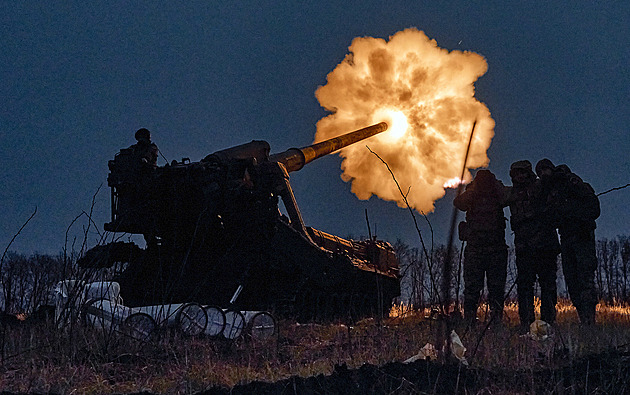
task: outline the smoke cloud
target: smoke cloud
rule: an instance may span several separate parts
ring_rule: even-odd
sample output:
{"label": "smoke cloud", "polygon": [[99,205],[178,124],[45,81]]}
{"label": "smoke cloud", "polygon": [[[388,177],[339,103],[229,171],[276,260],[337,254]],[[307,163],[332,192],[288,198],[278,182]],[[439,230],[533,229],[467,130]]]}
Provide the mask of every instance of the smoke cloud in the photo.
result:
{"label": "smoke cloud", "polygon": [[[403,208],[404,202],[387,168],[366,146],[378,154],[390,167],[400,185],[412,207],[423,212],[433,211],[435,201],[445,195],[445,184],[460,176],[473,122],[477,120],[466,168],[470,169],[487,166],[489,160],[486,153],[494,133],[494,122],[487,107],[475,98],[474,82],[487,71],[487,63],[481,55],[466,51],[451,51],[441,48],[421,31],[411,28],[397,33],[387,40],[369,37],[355,38],[349,48],[349,54],[327,77],[327,84],[318,88],[315,94],[321,106],[332,113],[317,123],[316,142],[383,121],[388,122],[390,130],[341,150],[343,180],[352,182],[352,191],[359,199],[368,200],[373,194],[382,199],[396,202]],[[467,169],[465,179],[471,178]]]}

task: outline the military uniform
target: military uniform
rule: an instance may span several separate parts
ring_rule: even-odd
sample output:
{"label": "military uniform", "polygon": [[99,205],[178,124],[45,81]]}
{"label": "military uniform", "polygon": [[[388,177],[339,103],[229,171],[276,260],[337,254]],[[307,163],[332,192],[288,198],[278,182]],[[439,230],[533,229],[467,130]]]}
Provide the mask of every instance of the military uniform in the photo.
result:
{"label": "military uniform", "polygon": [[510,188],[508,201],[511,215],[511,227],[514,232],[514,241],[518,274],[517,278],[518,308],[521,325],[526,329],[535,320],[534,305],[534,286],[537,278],[541,289],[541,319],[551,324],[555,323],[557,296],[556,276],[557,268],[557,256],[560,250],[557,234],[546,204],[546,196],[543,190],[541,182],[535,176],[530,161],[519,161],[512,164],[510,172],[514,186]]}
{"label": "military uniform", "polygon": [[140,170],[149,169],[153,169],[157,167],[158,152],[159,152],[157,145],[151,141],[150,132],[146,129],[142,128],[136,132],[135,136],[137,143],[129,147],[132,151],[138,166]]}
{"label": "military uniform", "polygon": [[503,209],[505,205],[505,190],[503,185],[489,170],[479,170],[476,176],[463,193],[456,197],[453,203],[459,209],[466,212],[466,222],[460,224],[460,239],[465,240],[467,244],[464,251],[464,315],[467,320],[475,320],[480,295],[484,285],[484,276],[487,281],[491,319],[500,320],[503,312],[505,285],[507,273],[507,246],[505,242],[505,219]]}
{"label": "military uniform", "polygon": [[146,239],[153,232],[156,206],[155,178],[157,165],[158,147],[151,140],[150,132],[143,127],[135,133],[136,143],[123,150],[116,156],[115,161],[110,161],[110,168],[111,172],[109,181],[115,183],[119,198],[117,212],[124,229],[144,234]]}
{"label": "military uniform", "polygon": [[554,169],[552,174],[543,178],[543,183],[549,192],[549,203],[553,209],[555,222],[560,234],[561,244],[562,267],[569,295],[582,323],[591,324],[595,323],[595,315],[597,300],[597,295],[594,278],[597,265],[596,247],[594,231],[596,227],[595,219],[600,216],[600,208],[599,201],[592,187],[570,171],[566,165],[561,165]]}

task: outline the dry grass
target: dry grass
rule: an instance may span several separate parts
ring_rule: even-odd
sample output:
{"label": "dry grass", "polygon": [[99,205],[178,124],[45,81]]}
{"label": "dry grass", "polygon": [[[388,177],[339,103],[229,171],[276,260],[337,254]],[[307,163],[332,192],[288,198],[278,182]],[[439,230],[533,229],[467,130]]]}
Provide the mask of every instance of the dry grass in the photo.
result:
{"label": "dry grass", "polygon": [[[230,387],[256,380],[275,381],[295,375],[304,377],[331,373],[336,364],[346,364],[351,368],[367,363],[379,365],[394,361],[402,361],[416,354],[427,342],[435,344],[443,328],[439,321],[425,318],[429,311],[397,313],[381,323],[368,319],[350,326],[338,323],[324,325],[314,324],[301,325],[291,321],[280,321],[279,336],[261,344],[242,339],[232,342],[200,338],[189,340],[171,332],[148,344],[141,344],[115,334],[105,334],[78,326],[70,330],[60,331],[48,325],[5,327],[3,357],[0,369],[0,390],[23,392],[83,393],[88,394],[137,392],[145,390],[156,393],[194,393],[216,386]],[[504,325],[488,328],[480,324],[470,330],[459,324],[455,329],[468,349],[466,356],[473,367],[508,370],[525,370],[540,367],[557,367],[581,356],[626,347],[630,342],[630,309],[626,306],[599,306],[596,327],[583,327],[578,324],[575,310],[564,301],[558,304],[559,316],[551,337],[545,341],[536,341],[518,334],[516,305],[506,305]],[[480,309],[482,320],[485,313]]]}

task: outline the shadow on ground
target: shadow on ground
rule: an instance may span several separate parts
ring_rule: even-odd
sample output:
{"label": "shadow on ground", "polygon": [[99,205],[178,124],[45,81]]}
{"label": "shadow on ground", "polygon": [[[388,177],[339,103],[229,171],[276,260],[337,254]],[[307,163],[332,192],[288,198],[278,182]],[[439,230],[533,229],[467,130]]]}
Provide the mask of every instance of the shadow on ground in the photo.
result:
{"label": "shadow on ground", "polygon": [[274,383],[253,382],[230,389],[216,387],[201,393],[205,395],[242,394],[417,394],[493,393],[506,391],[510,393],[591,393],[622,394],[630,392],[630,353],[611,352],[606,354],[590,356],[574,361],[567,366],[556,369],[535,368],[519,371],[499,371],[493,372],[468,368],[459,364],[445,365],[422,360],[407,364],[395,362],[379,367],[367,364],[353,370],[347,369],[345,365],[335,367],[335,371],[329,376],[320,375],[307,378],[293,377]]}

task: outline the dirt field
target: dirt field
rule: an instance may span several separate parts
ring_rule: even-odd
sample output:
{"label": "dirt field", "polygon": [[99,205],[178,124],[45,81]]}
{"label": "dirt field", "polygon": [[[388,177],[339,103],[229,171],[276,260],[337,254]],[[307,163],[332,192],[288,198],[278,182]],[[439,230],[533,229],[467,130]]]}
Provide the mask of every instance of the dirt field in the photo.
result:
{"label": "dirt field", "polygon": [[308,378],[294,377],[273,383],[255,382],[244,385],[237,385],[231,389],[216,387],[201,393],[204,394],[323,394],[454,394],[542,393],[577,393],[624,394],[630,392],[630,384],[626,378],[630,370],[630,353],[609,353],[584,357],[563,368],[553,369],[538,368],[529,370],[509,371],[490,371],[465,367],[457,364],[443,365],[422,360],[407,364],[394,362],[378,367],[370,364],[366,364],[357,369],[349,370],[345,365],[335,366],[334,372],[328,376],[320,375]]}
{"label": "dirt field", "polygon": [[592,327],[579,326],[573,308],[560,306],[559,322],[543,341],[518,332],[514,307],[507,305],[503,325],[487,328],[482,323],[469,330],[462,324],[453,326],[466,349],[467,366],[457,360],[448,363],[420,360],[409,363],[402,362],[418,353],[426,343],[439,344],[444,328],[441,321],[426,318],[422,311],[406,317],[390,318],[380,322],[370,319],[358,323],[300,324],[293,321],[281,321],[278,335],[264,342],[256,342],[245,337],[232,342],[205,338],[185,338],[176,333],[165,332],[151,342],[139,343],[115,333],[107,334],[79,326],[62,332],[49,325],[31,325],[26,322],[6,324],[0,334],[3,358],[0,367],[0,390],[16,393],[94,394],[113,393],[178,394],[367,394],[423,394],[428,393],[451,394],[558,393],[575,394],[590,393],[621,394],[630,391],[627,379],[630,367],[630,322],[627,308],[600,306],[597,325]]}

